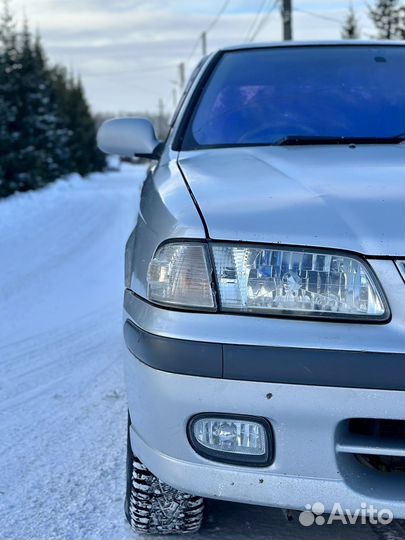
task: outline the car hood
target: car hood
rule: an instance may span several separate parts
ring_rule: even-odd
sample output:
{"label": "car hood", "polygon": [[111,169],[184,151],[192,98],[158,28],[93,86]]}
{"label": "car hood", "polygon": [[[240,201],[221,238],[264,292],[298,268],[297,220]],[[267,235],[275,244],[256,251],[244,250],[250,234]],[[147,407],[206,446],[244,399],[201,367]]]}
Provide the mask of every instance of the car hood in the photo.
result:
{"label": "car hood", "polygon": [[355,251],[370,256],[388,256],[403,257],[405,253],[405,145],[335,146],[251,147],[201,150],[180,153],[178,162],[200,208],[212,239],[272,243],[331,248]]}

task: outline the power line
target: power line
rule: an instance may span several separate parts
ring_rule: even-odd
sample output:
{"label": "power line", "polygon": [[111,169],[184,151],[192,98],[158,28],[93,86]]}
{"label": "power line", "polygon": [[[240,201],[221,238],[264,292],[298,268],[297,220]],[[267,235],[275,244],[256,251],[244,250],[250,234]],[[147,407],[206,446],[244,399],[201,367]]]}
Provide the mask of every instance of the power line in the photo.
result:
{"label": "power line", "polygon": [[201,39],[201,35],[199,35],[194,44],[186,60],[186,62],[189,62],[193,56],[199,44]]}
{"label": "power line", "polygon": [[[246,35],[245,41],[254,41],[257,36],[262,30],[267,23],[269,18],[271,14],[280,2],[280,0],[276,0],[267,10],[266,7],[266,3],[270,0],[263,0],[256,13],[253,21],[249,27],[248,31]],[[330,21],[335,23],[342,24],[342,20],[331,16],[299,8],[294,8],[293,11],[301,13],[324,20]]]}
{"label": "power line", "polygon": [[216,16],[209,26],[205,29],[206,34],[207,33],[211,31],[219,21],[223,14],[227,8],[230,2],[230,0],[225,0],[224,3]]}
{"label": "power line", "polygon": [[254,29],[256,25],[256,24],[259,19],[268,0],[262,0],[261,4],[258,10],[256,11],[255,16],[246,34],[244,41],[247,42],[251,33]]}
{"label": "power line", "polygon": [[329,21],[336,22],[340,24],[342,23],[342,20],[329,16],[318,13],[305,10],[299,8],[295,8],[295,11],[308,15],[321,19]]}
{"label": "power line", "polygon": [[274,10],[278,5],[279,4],[279,0],[275,0],[268,10],[266,14],[263,16],[261,21],[256,29],[254,33],[251,37],[249,41],[251,42],[254,41],[257,36],[267,23],[267,22]]}
{"label": "power line", "polygon": [[197,48],[201,41],[202,37],[205,32],[205,35],[213,29],[219,21],[223,14],[227,8],[231,0],[225,0],[223,4],[218,12],[207,28],[205,28],[195,41],[189,54],[186,61],[188,63],[193,56]]}

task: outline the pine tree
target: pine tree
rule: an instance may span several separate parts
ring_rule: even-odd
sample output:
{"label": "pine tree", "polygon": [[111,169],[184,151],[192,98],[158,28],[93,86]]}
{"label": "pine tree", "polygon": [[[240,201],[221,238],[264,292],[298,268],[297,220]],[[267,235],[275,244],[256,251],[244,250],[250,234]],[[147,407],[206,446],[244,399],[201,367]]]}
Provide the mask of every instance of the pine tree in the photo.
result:
{"label": "pine tree", "polygon": [[14,20],[10,12],[8,1],[4,1],[3,8],[0,19],[0,197],[13,193],[18,188],[18,184],[14,174],[14,165],[16,157],[14,150],[15,143],[19,141],[20,135],[17,119],[18,108],[15,98],[15,88],[17,87],[21,66],[19,62],[19,56],[17,44],[17,37]]}
{"label": "pine tree", "polygon": [[84,89],[81,80],[77,79],[71,88],[71,114],[76,113],[77,130],[73,133],[79,144],[80,150],[77,155],[77,171],[81,174],[85,175],[95,170],[102,170],[105,166],[105,157],[98,148],[96,140],[97,130],[95,120],[91,113],[89,105],[85,96]]}
{"label": "pine tree", "polygon": [[51,75],[55,93],[59,108],[62,112],[65,124],[69,130],[71,135],[67,146],[69,150],[71,165],[75,171],[82,175],[86,175],[93,171],[105,169],[105,159],[103,154],[98,150],[96,142],[96,122],[91,113],[80,79],[76,80],[72,75],[68,75],[66,70],[62,67],[56,66],[52,71]]}
{"label": "pine tree", "polygon": [[400,4],[400,0],[376,0],[374,6],[369,6],[369,15],[378,31],[378,37],[381,39],[399,39],[405,35],[404,6]]}
{"label": "pine tree", "polygon": [[40,187],[68,172],[66,160],[64,156],[69,135],[68,130],[64,127],[62,119],[52,92],[52,88],[48,73],[44,52],[39,38],[33,43],[27,23],[25,23],[21,38],[20,62],[21,66],[18,84],[15,90],[18,107],[17,120],[20,130],[20,137],[15,149],[17,156],[13,171],[18,183],[18,190],[23,191]]}
{"label": "pine tree", "polygon": [[399,12],[399,16],[398,33],[398,38],[402,40],[405,40],[405,5],[400,8]]}
{"label": "pine tree", "polygon": [[360,39],[360,32],[357,17],[352,3],[351,2],[347,16],[342,29],[342,39]]}
{"label": "pine tree", "polygon": [[22,33],[17,32],[15,23],[9,8],[8,0],[4,0],[4,8],[0,20],[0,197],[6,196],[16,191],[24,191],[40,187],[67,173],[76,172],[85,175],[96,170],[102,170],[105,165],[104,156],[98,150],[96,144],[96,124],[86,100],[81,82],[67,76],[66,70],[60,67],[49,68],[40,37],[33,40],[26,20]]}

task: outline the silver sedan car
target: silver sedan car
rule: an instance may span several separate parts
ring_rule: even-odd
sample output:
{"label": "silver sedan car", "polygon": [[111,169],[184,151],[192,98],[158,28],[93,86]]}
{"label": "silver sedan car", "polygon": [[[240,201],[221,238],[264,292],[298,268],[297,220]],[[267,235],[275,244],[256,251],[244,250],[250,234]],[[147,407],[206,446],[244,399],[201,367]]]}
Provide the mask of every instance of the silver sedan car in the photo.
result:
{"label": "silver sedan car", "polygon": [[204,497],[306,511],[315,504],[330,516],[337,504],[351,513],[375,511],[377,516],[405,517],[405,48],[404,42],[353,42],[266,44],[226,48],[204,58],[191,76],[164,142],[157,140],[152,124],[141,118],[107,120],[98,133],[99,147],[107,153],[154,159],[144,183],[137,223],[127,243],[124,313],[124,333],[128,352],[125,360],[129,410],[126,515],[136,532],[162,534],[197,531],[202,521]]}

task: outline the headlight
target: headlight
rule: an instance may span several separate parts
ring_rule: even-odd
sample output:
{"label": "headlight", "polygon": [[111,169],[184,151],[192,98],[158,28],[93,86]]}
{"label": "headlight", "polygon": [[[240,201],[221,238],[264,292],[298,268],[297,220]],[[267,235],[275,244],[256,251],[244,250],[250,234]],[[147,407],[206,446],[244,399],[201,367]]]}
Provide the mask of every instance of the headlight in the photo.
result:
{"label": "headlight", "polygon": [[158,303],[187,308],[215,310],[215,303],[211,285],[211,271],[206,253],[207,245],[192,242],[187,243],[174,243],[166,244],[159,248],[154,258],[149,265],[147,280],[148,280],[148,292],[150,300]]}
{"label": "headlight", "polygon": [[[283,249],[267,247],[212,243],[211,248],[217,287],[219,311],[285,316],[354,319],[374,321],[387,320],[389,316],[389,309],[380,286],[368,265],[358,257],[334,253],[329,253],[300,249]],[[212,271],[207,244],[192,241],[167,243],[158,249],[148,268],[148,295],[150,300],[157,303],[182,308],[209,311],[216,311],[216,303],[212,283]]]}
{"label": "headlight", "polygon": [[337,318],[362,318],[372,320],[387,319],[388,309],[382,293],[371,271],[359,258],[338,254],[309,251],[299,249],[291,250],[271,248],[234,246],[227,244],[213,244],[213,252],[222,310],[231,311],[270,314]]}

